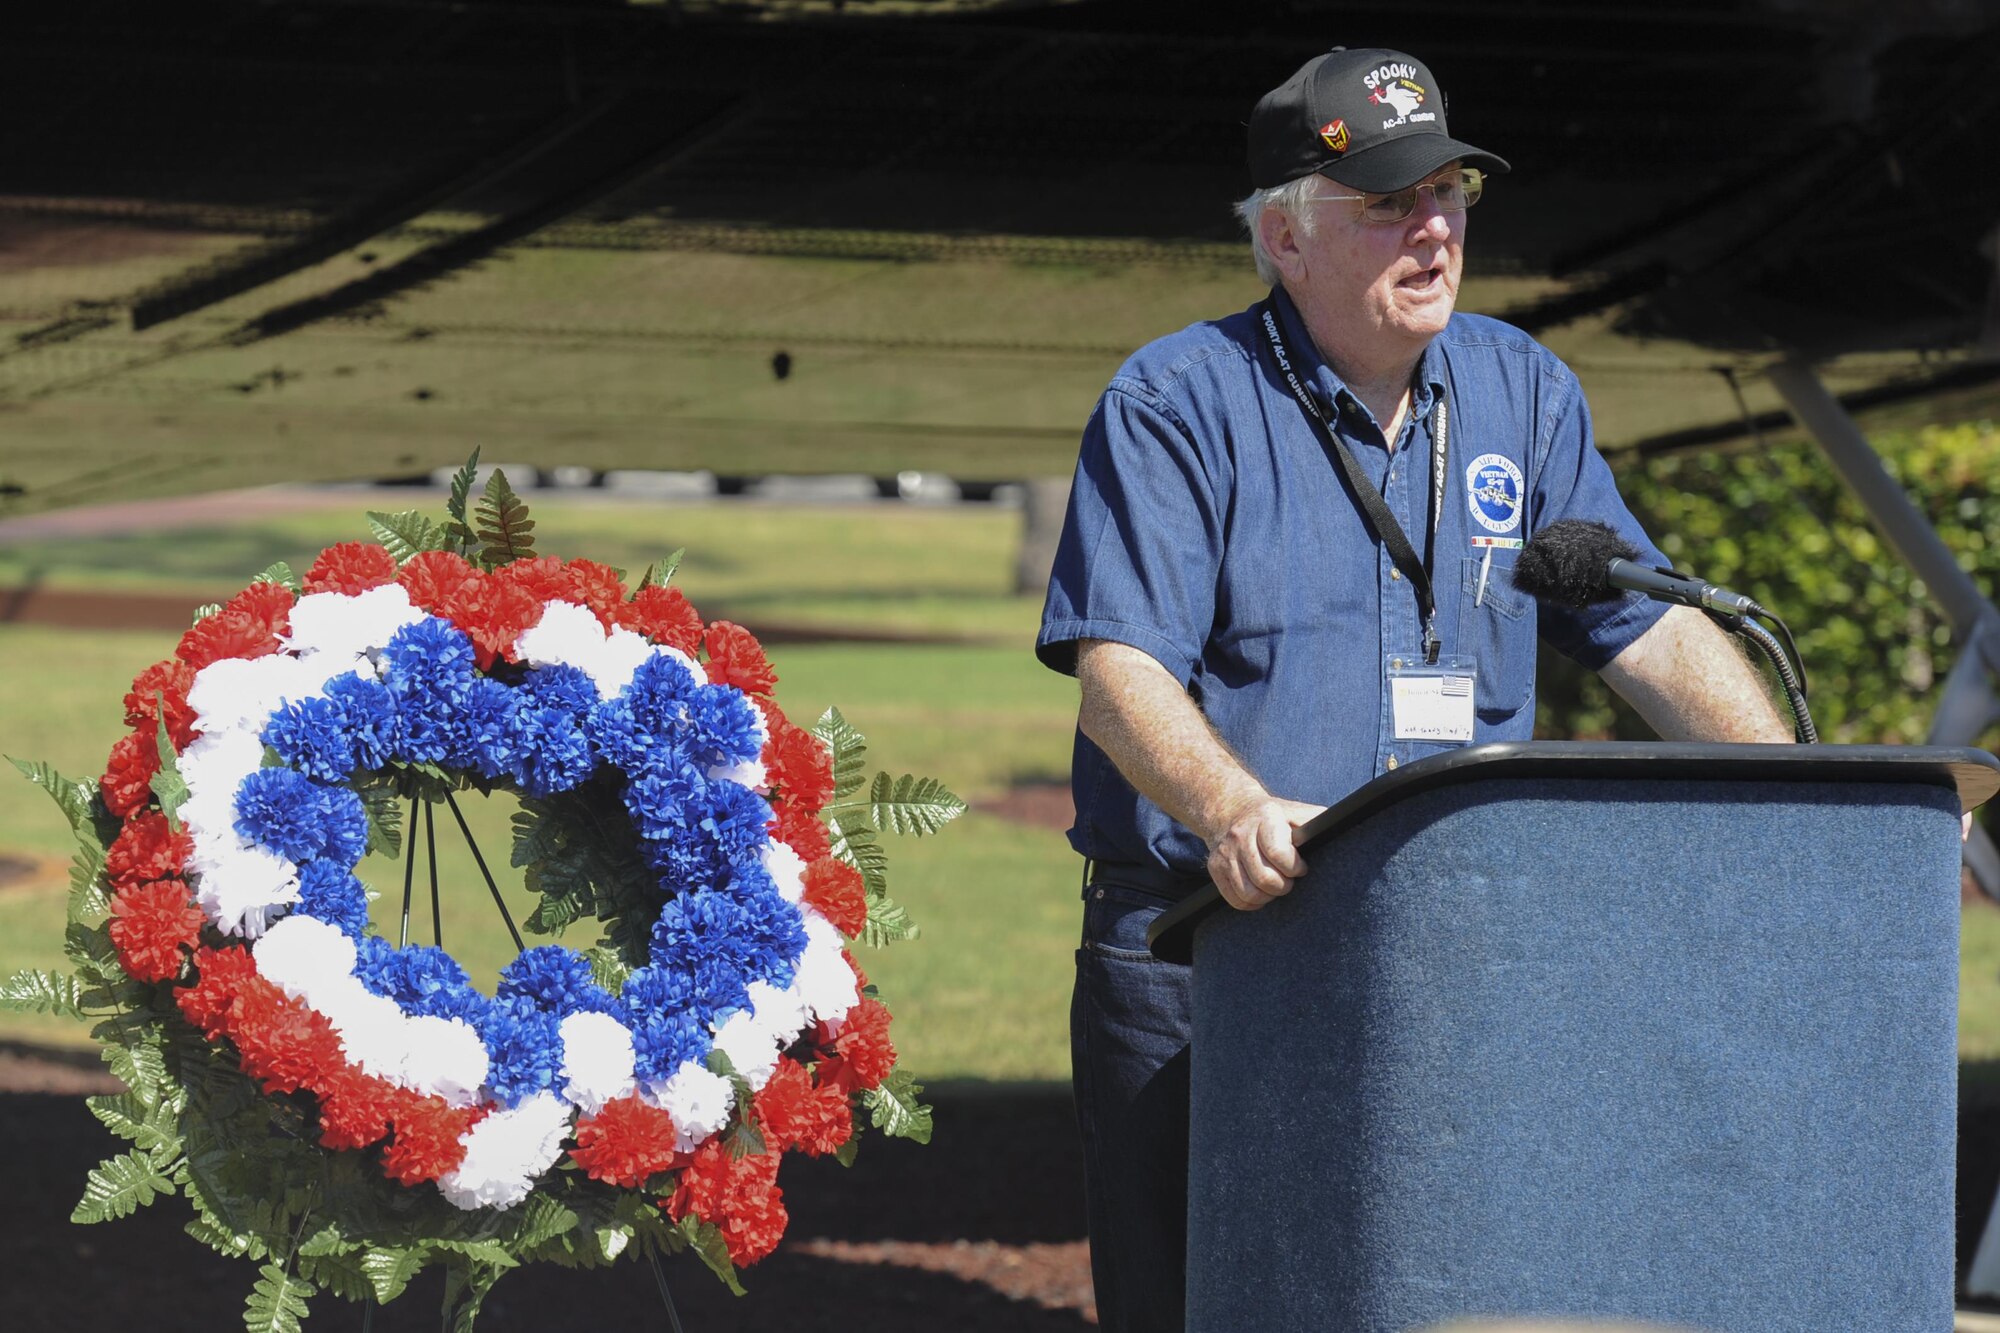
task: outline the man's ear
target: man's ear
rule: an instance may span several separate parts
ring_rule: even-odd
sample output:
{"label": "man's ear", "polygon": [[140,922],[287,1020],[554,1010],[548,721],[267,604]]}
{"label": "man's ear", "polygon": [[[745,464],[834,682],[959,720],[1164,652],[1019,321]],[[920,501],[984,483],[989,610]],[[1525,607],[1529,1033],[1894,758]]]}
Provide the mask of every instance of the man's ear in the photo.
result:
{"label": "man's ear", "polygon": [[1284,278],[1298,282],[1304,275],[1304,261],[1294,220],[1286,210],[1276,207],[1266,207],[1260,212],[1257,222],[1259,235],[1264,251]]}

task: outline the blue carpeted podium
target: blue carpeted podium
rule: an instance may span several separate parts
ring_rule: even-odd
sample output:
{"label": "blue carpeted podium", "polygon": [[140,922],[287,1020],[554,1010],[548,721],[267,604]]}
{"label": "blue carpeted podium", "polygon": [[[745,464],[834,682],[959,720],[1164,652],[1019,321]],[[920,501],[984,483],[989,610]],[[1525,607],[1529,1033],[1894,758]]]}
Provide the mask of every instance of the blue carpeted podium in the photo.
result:
{"label": "blue carpeted podium", "polygon": [[1289,897],[1250,915],[1185,903],[1155,929],[1154,951],[1194,961],[1188,1329],[1397,1333],[1465,1315],[1625,1318],[1730,1333],[1942,1333],[1952,1327],[1959,814],[2000,787],[2000,762],[1979,751],[1900,748],[1539,743],[1478,746],[1420,761],[1365,787],[1307,827],[1309,872]]}

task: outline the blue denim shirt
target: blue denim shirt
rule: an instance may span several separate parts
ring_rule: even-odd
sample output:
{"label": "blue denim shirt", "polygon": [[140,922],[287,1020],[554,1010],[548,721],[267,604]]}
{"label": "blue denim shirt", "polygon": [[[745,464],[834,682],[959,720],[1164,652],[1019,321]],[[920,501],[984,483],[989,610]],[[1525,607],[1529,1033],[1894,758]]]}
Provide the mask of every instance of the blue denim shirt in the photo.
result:
{"label": "blue denim shirt", "polygon": [[[1328,805],[1397,764],[1449,747],[1392,738],[1384,657],[1418,649],[1422,626],[1413,589],[1371,533],[1301,407],[1258,346],[1263,333],[1249,311],[1167,336],[1138,351],[1112,379],[1087,426],[1036,645],[1049,667],[1073,674],[1078,639],[1116,640],[1147,652],[1179,680],[1222,737],[1274,795]],[[1592,518],[1612,525],[1652,563],[1667,564],[1630,515],[1593,443],[1588,409],[1574,374],[1526,334],[1489,318],[1458,314],[1424,352],[1401,439],[1391,452],[1374,417],[1320,358],[1293,305],[1281,291],[1273,296],[1292,363],[1421,554],[1431,511],[1431,447],[1440,396],[1448,405],[1446,484],[1430,566],[1443,653],[1477,658],[1474,743],[1532,737],[1536,636],[1596,670],[1657,621],[1665,607],[1634,595],[1579,612],[1538,607],[1508,577],[1519,547],[1478,545],[1478,540],[1519,541],[1560,518]],[[1100,749],[1078,732],[1073,760],[1074,847],[1089,858],[1201,872],[1207,848],[1124,780]],[[1490,549],[1493,564],[1481,596],[1480,565]]]}

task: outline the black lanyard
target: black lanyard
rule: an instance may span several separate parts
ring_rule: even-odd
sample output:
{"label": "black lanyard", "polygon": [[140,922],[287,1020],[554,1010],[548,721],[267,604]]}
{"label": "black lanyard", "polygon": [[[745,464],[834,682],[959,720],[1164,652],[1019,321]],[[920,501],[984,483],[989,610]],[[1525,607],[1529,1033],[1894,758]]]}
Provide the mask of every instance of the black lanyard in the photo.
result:
{"label": "black lanyard", "polygon": [[[1324,448],[1334,457],[1374,538],[1383,545],[1415,594],[1423,627],[1423,647],[1426,663],[1436,664],[1441,647],[1435,631],[1436,600],[1427,561],[1420,559],[1406,534],[1355,458],[1329,423],[1290,362],[1272,301],[1267,300],[1254,307],[1266,335],[1266,349],[1311,423],[1318,429]],[[1436,534],[1444,500],[1449,414],[1442,394],[1435,405],[1436,425],[1432,442],[1432,489],[1427,554],[1434,556]]]}

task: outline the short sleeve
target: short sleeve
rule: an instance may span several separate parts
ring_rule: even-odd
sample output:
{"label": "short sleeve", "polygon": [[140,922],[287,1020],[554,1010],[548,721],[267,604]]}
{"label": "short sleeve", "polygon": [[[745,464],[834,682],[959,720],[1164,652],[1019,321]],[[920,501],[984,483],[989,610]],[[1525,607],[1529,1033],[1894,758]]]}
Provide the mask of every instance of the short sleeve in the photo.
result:
{"label": "short sleeve", "polygon": [[[1641,564],[1668,564],[1618,494],[1611,471],[1595,447],[1588,406],[1573,373],[1555,361],[1545,452],[1536,470],[1530,532],[1565,519],[1585,519],[1605,523],[1639,551]],[[1600,670],[1655,623],[1667,611],[1665,605],[1635,593],[1579,609],[1541,604],[1538,629],[1543,639],[1590,670]]]}
{"label": "short sleeve", "polygon": [[1222,536],[1214,476],[1192,432],[1165,403],[1113,381],[1085,429],[1065,522],[1055,557],[1036,648],[1039,659],[1054,670],[1074,675],[1077,641],[1094,638],[1125,643],[1152,656],[1185,685],[1194,673],[1213,621]]}

